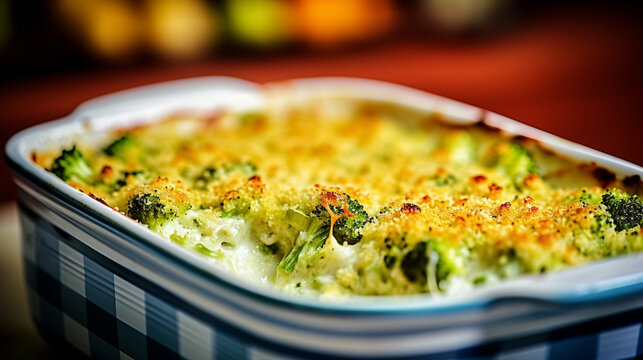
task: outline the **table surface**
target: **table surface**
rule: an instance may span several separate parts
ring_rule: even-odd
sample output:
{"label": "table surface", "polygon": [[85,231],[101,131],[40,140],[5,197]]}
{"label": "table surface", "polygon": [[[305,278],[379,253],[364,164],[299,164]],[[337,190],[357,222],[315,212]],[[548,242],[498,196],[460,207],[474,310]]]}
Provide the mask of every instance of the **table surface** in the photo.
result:
{"label": "table surface", "polygon": [[22,265],[18,213],[16,203],[4,203],[0,208],[0,312],[4,315],[0,316],[0,349],[2,349],[2,357],[7,359],[52,358],[64,357],[64,354],[60,354],[46,343],[38,334],[32,322],[28,312],[26,289]]}

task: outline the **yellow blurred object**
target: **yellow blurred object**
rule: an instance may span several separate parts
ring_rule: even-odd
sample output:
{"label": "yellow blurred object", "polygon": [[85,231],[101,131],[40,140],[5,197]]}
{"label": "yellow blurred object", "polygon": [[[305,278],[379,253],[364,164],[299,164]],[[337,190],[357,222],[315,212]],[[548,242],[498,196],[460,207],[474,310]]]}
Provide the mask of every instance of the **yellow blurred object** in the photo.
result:
{"label": "yellow blurred object", "polygon": [[213,44],[218,31],[217,27],[218,22],[214,12],[205,2],[198,0],[147,0],[144,7],[146,14],[147,35],[151,48],[160,55],[170,59],[178,60],[195,58],[206,53]]}
{"label": "yellow blurred object", "polygon": [[259,47],[272,47],[283,43],[289,40],[292,36],[293,26],[292,22],[293,16],[287,3],[281,0],[228,0],[226,3],[226,13],[229,24],[230,31],[235,38],[239,41],[246,44]]}
{"label": "yellow blurred object", "polygon": [[303,40],[313,45],[321,47],[333,47],[348,43],[352,43],[382,34],[391,29],[396,20],[397,13],[391,0],[295,0],[293,4],[296,13],[297,27],[299,33]]}
{"label": "yellow blurred object", "polygon": [[100,0],[96,1],[87,1],[92,4],[86,9],[80,22],[84,37],[90,49],[95,54],[103,58],[116,61],[125,59],[131,56],[139,49],[141,41],[141,30],[139,22],[139,17],[135,8],[130,1],[108,0]]}

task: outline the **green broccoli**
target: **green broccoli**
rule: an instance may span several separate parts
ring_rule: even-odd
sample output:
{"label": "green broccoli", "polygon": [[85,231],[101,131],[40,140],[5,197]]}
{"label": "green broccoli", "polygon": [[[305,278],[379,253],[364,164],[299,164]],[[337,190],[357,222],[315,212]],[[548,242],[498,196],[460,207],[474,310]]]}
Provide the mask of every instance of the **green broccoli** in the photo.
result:
{"label": "green broccoli", "polygon": [[453,184],[457,182],[455,176],[449,173],[445,173],[447,174],[436,174],[433,179],[436,185],[440,187],[444,186],[448,186]]}
{"label": "green broccoli", "polygon": [[221,216],[223,218],[240,217],[244,217],[250,213],[253,208],[252,203],[253,198],[247,194],[243,193],[238,193],[237,195],[225,200],[220,203],[222,213]]}
{"label": "green broccoli", "polygon": [[81,152],[77,150],[75,144],[70,150],[63,150],[61,155],[55,159],[52,166],[49,170],[51,172],[63,180],[67,181],[73,178],[80,180],[86,183],[91,183],[94,177],[94,172],[89,165]]}
{"label": "green broccoli", "polygon": [[131,218],[149,226],[151,230],[156,230],[161,226],[185,213],[190,206],[188,205],[179,207],[168,203],[164,203],[159,196],[153,193],[139,193],[130,198],[128,202],[126,214]]}
{"label": "green broccoli", "polygon": [[127,185],[127,181],[128,177],[133,176],[131,177],[142,179],[144,178],[143,173],[143,171],[139,170],[136,170],[132,171],[124,171],[121,176],[121,177],[116,180],[113,185],[112,188],[113,191],[117,191],[123,187]]}
{"label": "green broccoli", "polygon": [[194,180],[195,187],[201,189],[205,189],[209,183],[217,181],[226,176],[237,172],[242,174],[247,177],[249,177],[257,174],[257,167],[252,163],[247,161],[245,162],[237,162],[230,164],[217,167],[209,166],[204,169]]}
{"label": "green broccoli", "polygon": [[[300,232],[291,251],[282,260],[279,265],[280,269],[288,273],[292,272],[299,258],[306,254],[311,254],[317,251],[323,247],[330,234],[331,217],[326,207],[319,203],[312,211],[308,218],[305,230]],[[336,194],[341,196],[345,201],[346,208],[351,216],[344,216],[339,218],[335,223],[333,227],[333,235],[340,244],[345,242],[351,245],[355,244],[361,240],[362,236],[361,232],[364,225],[370,221],[370,218],[359,202],[346,194]],[[307,221],[303,218],[304,214],[294,210],[287,213],[287,220],[294,226],[301,229]],[[344,210],[340,203],[335,205],[328,205],[328,209],[333,212],[335,216],[340,216]]]}
{"label": "green broccoli", "polygon": [[591,191],[586,191],[588,190],[584,189],[583,188],[582,193],[578,199],[579,202],[586,205],[599,205],[601,202],[601,198],[599,193]]}
{"label": "green broccoli", "polygon": [[387,205],[383,207],[376,213],[376,214],[369,219],[369,222],[376,222],[387,221],[388,217],[390,216],[398,211],[398,210],[391,206],[392,205]]}
{"label": "green broccoli", "polygon": [[459,164],[465,164],[473,162],[476,160],[478,151],[478,145],[473,135],[469,131],[463,130],[454,130],[445,134],[442,139],[442,147],[447,150],[450,160]]}
{"label": "green broccoli", "polygon": [[257,166],[252,163],[248,161],[244,162],[241,162],[235,163],[226,167],[226,173],[228,173],[239,172],[248,177],[255,175],[257,172]]}
{"label": "green broccoli", "polygon": [[286,219],[289,224],[294,227],[300,231],[304,231],[308,228],[309,218],[308,216],[297,210],[292,209],[288,209],[286,213]]}
{"label": "green broccoli", "polygon": [[494,167],[509,176],[514,178],[518,178],[530,174],[536,174],[540,171],[538,165],[529,152],[520,145],[513,142],[509,142],[507,147],[503,146],[498,147],[499,151],[494,161]]}
{"label": "green broccoli", "polygon": [[136,141],[129,136],[125,135],[109,144],[103,151],[106,155],[113,157],[121,158],[122,159],[126,157],[126,154],[136,147]]}
{"label": "green broccoli", "polygon": [[378,217],[392,213],[396,211],[392,206],[388,205],[387,205],[382,208],[381,208],[375,217],[377,218]]}
{"label": "green broccoli", "polygon": [[572,192],[563,199],[562,199],[561,203],[567,206],[574,204],[580,203],[584,206],[600,206],[602,199],[602,195],[606,192],[602,189],[598,188],[584,188],[579,191]]}
{"label": "green broccoli", "polygon": [[427,253],[427,242],[420,242],[413,247],[402,259],[401,266],[402,271],[409,281],[414,282],[426,283],[427,279],[428,254]]}
{"label": "green broccoli", "polygon": [[221,215],[222,219],[223,218],[244,217],[251,209],[251,205],[250,204],[246,205],[243,204],[245,203],[237,202],[235,206],[229,210],[224,210]]}
{"label": "green broccoli", "polygon": [[[348,212],[352,215],[339,218],[334,225],[333,230],[333,235],[340,244],[345,242],[351,245],[358,243],[362,237],[362,228],[370,221],[370,217],[361,204],[357,200],[353,199],[348,195],[344,193]],[[317,217],[322,218],[330,224],[330,215],[324,206],[320,204],[313,210],[312,214]],[[331,211],[338,216],[343,213],[343,208],[339,205],[328,205]]]}
{"label": "green broccoli", "polygon": [[302,253],[310,253],[319,250],[325,243],[329,235],[330,227],[329,220],[315,216],[311,216],[309,219],[308,225],[305,231],[300,232],[296,239],[293,247],[289,253],[282,259],[278,268],[290,274],[293,271]]}
{"label": "green broccoli", "polygon": [[416,244],[403,258],[400,265],[403,272],[409,281],[422,284],[427,283],[427,270],[429,263],[429,259],[430,253],[435,253],[438,257],[436,267],[436,280],[438,285],[456,271],[457,267],[450,257],[444,244],[436,241],[427,240]]}
{"label": "green broccoli", "polygon": [[224,256],[223,252],[219,249],[215,250],[212,250],[201,243],[197,243],[194,247],[194,249],[200,253],[209,257],[215,258],[218,259],[222,259]]}
{"label": "green broccoli", "polygon": [[206,167],[194,180],[195,187],[199,189],[206,189],[207,185],[208,184],[218,179],[217,169],[213,167]]}
{"label": "green broccoli", "polygon": [[616,231],[627,230],[641,225],[643,221],[643,202],[635,195],[629,196],[628,194],[618,191],[612,191],[602,195],[602,202],[610,216]]}

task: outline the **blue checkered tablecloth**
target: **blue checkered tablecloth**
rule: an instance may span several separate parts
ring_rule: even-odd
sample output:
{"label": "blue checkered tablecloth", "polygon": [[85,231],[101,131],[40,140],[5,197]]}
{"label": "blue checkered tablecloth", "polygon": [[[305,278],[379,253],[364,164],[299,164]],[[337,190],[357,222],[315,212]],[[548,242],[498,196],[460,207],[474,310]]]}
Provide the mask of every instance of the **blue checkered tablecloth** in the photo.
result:
{"label": "blue checkered tablecloth", "polygon": [[[283,351],[256,344],[253,338],[213,322],[210,317],[181,302],[179,298],[87,247],[81,242],[23,207],[21,214],[23,233],[24,263],[32,316],[39,327],[92,358],[117,359],[266,359],[308,357],[329,358],[322,354]],[[433,354],[437,358],[554,359],[615,359],[630,358],[643,355],[643,332],[641,328],[643,309],[633,311],[557,330],[553,332],[507,341],[481,344],[453,352]]]}

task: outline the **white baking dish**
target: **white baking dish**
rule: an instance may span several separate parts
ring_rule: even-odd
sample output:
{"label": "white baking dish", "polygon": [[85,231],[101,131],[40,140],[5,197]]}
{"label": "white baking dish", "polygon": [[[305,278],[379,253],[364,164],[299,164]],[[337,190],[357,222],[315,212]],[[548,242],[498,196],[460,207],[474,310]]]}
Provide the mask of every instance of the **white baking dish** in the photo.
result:
{"label": "white baking dish", "polygon": [[509,133],[535,139],[551,150],[581,162],[592,161],[620,176],[643,175],[641,167],[554,136],[493,113],[416,90],[382,82],[345,78],[327,78],[295,80],[262,86],[233,78],[208,77],[157,84],[101,97],[83,104],[68,117],[24,130],[10,140],[5,151],[18,188],[23,232],[25,265],[32,315],[41,329],[91,356],[147,358],[175,356],[189,358],[257,358],[284,357],[321,358],[336,357],[357,358],[456,357],[523,356],[530,358],[555,358],[569,354],[584,358],[625,357],[643,353],[641,322],[643,315],[643,254],[614,258],[555,273],[516,279],[461,295],[446,297],[423,295],[402,297],[358,298],[335,302],[290,297],[246,282],[220,270],[201,257],[163,238],[67,185],[31,162],[31,152],[68,145],[77,137],[99,137],[102,132],[132,124],[153,122],[174,111],[216,112],[221,109],[251,109],[269,107],[276,112],[300,104],[332,102],[332,98],[390,102],[419,111],[442,113],[447,121],[466,124],[480,121]]}

